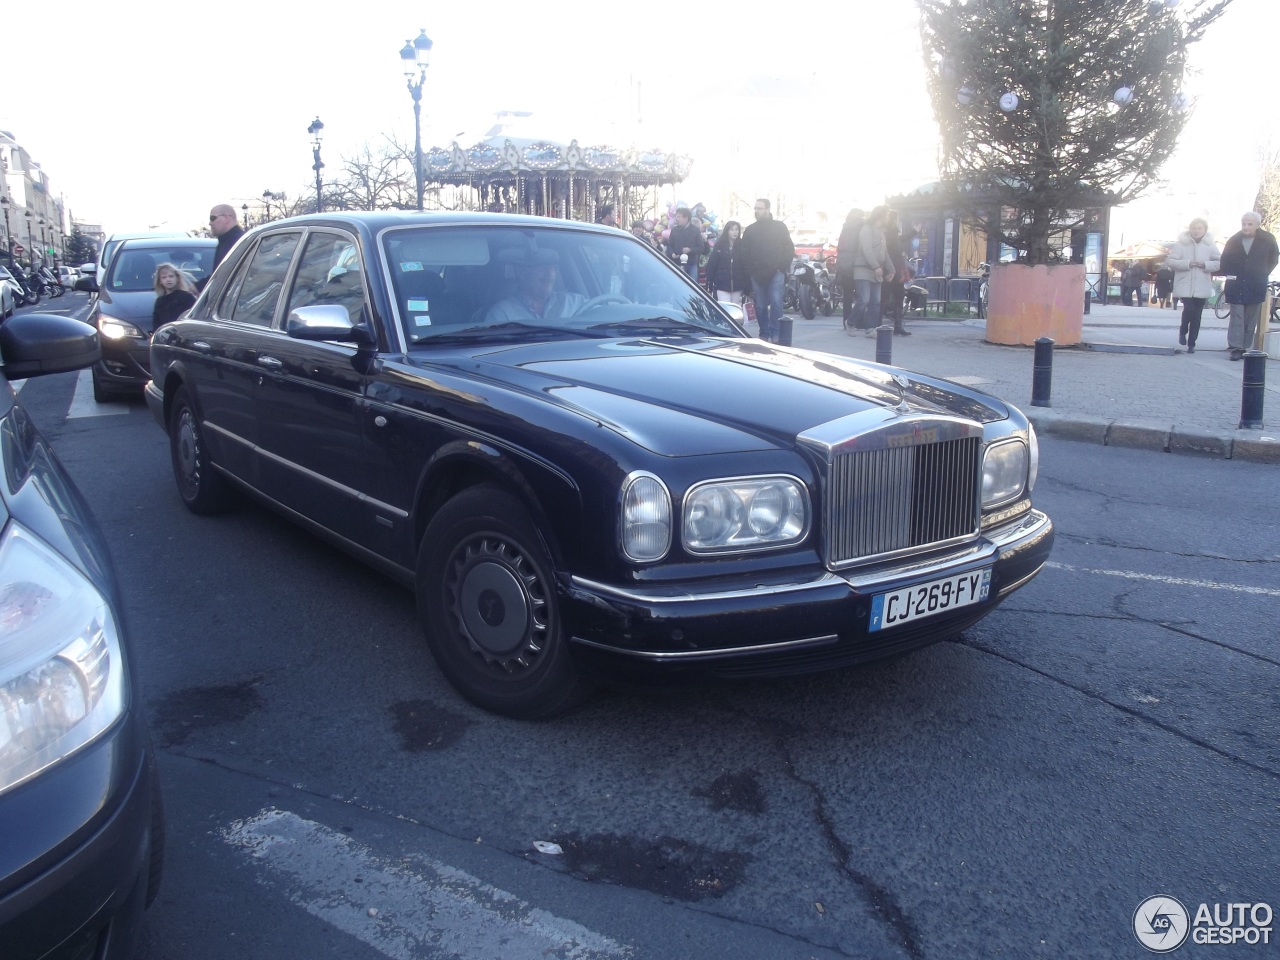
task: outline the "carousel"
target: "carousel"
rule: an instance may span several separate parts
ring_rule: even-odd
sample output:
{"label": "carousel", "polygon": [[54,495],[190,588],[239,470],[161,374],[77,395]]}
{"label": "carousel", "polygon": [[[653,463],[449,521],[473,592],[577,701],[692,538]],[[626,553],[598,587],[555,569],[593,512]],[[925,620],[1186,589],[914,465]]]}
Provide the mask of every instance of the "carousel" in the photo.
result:
{"label": "carousel", "polygon": [[567,143],[497,133],[465,148],[454,142],[447,148],[432,147],[423,154],[425,188],[437,194],[443,207],[466,210],[510,212],[594,222],[601,207],[609,204],[617,211],[620,224],[626,228],[625,218],[635,212],[658,210],[660,188],[682,182],[691,168],[690,158],[656,149],[617,148],[604,145],[581,146],[575,138]]}

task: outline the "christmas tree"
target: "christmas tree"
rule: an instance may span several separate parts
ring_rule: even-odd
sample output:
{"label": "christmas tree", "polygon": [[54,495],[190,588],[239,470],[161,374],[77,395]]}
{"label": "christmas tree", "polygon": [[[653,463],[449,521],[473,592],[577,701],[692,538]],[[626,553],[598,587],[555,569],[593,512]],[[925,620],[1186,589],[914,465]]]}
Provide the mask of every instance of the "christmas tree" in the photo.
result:
{"label": "christmas tree", "polygon": [[1137,198],[1157,181],[1160,169],[1176,148],[1193,99],[1184,88],[1188,49],[1225,10],[1232,0],[1118,0],[920,0],[921,32],[934,114],[941,133],[940,169],[966,195],[979,198],[963,212],[968,219],[1019,251],[1019,260],[1036,265],[1056,261],[1062,244],[1050,241],[1079,225],[1086,207],[1118,205]]}

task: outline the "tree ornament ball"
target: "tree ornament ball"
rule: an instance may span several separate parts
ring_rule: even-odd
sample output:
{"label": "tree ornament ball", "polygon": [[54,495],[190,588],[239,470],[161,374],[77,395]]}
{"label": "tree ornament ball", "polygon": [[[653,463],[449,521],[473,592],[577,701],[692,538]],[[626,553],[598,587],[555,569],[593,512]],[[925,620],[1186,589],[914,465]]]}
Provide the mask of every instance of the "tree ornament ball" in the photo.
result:
{"label": "tree ornament ball", "polygon": [[956,95],[957,102],[963,106],[967,106],[971,104],[975,96],[975,92],[972,87],[966,85],[959,88]]}
{"label": "tree ornament ball", "polygon": [[1003,94],[999,99],[999,107],[1004,113],[1009,113],[1017,109],[1019,102],[1019,98],[1016,93],[1010,91]]}
{"label": "tree ornament ball", "polygon": [[1133,96],[1133,92],[1131,88],[1127,86],[1122,86],[1116,90],[1113,96],[1114,102],[1122,106],[1126,105],[1131,102]]}

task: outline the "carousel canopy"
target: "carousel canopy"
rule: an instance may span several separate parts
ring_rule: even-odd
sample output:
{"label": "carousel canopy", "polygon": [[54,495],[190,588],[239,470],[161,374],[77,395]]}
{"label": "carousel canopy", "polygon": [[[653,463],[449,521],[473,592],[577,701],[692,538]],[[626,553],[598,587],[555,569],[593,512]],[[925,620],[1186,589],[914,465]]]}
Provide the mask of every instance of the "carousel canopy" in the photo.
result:
{"label": "carousel canopy", "polygon": [[691,158],[657,149],[619,148],[606,145],[580,146],[576,138],[567,143],[549,140],[500,134],[487,137],[468,147],[462,147],[455,141],[447,148],[433,147],[424,153],[424,174],[428,181],[445,184],[467,184],[477,179],[519,175],[570,175],[614,181],[625,178],[632,185],[649,186],[680,182],[687,176],[691,167]]}

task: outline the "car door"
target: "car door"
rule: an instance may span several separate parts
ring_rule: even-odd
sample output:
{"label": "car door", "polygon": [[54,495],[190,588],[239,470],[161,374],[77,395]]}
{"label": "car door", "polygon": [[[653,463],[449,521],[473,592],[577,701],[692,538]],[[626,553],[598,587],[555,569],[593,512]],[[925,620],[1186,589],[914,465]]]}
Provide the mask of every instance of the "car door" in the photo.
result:
{"label": "car door", "polygon": [[263,491],[281,504],[318,523],[356,545],[384,554],[388,535],[385,527],[374,522],[371,501],[372,472],[365,460],[362,422],[367,381],[354,344],[293,339],[283,332],[289,311],[302,305],[341,304],[357,323],[370,315],[362,256],[356,236],[334,229],[314,229],[308,232],[274,341],[256,360],[264,378],[258,392],[259,468]]}
{"label": "car door", "polygon": [[260,486],[256,453],[259,438],[257,408],[260,385],[269,369],[259,364],[259,357],[281,337],[273,325],[290,264],[301,241],[301,230],[267,233],[241,258],[235,274],[204,317],[182,323],[188,381],[205,430],[205,439],[214,462],[251,485]]}

